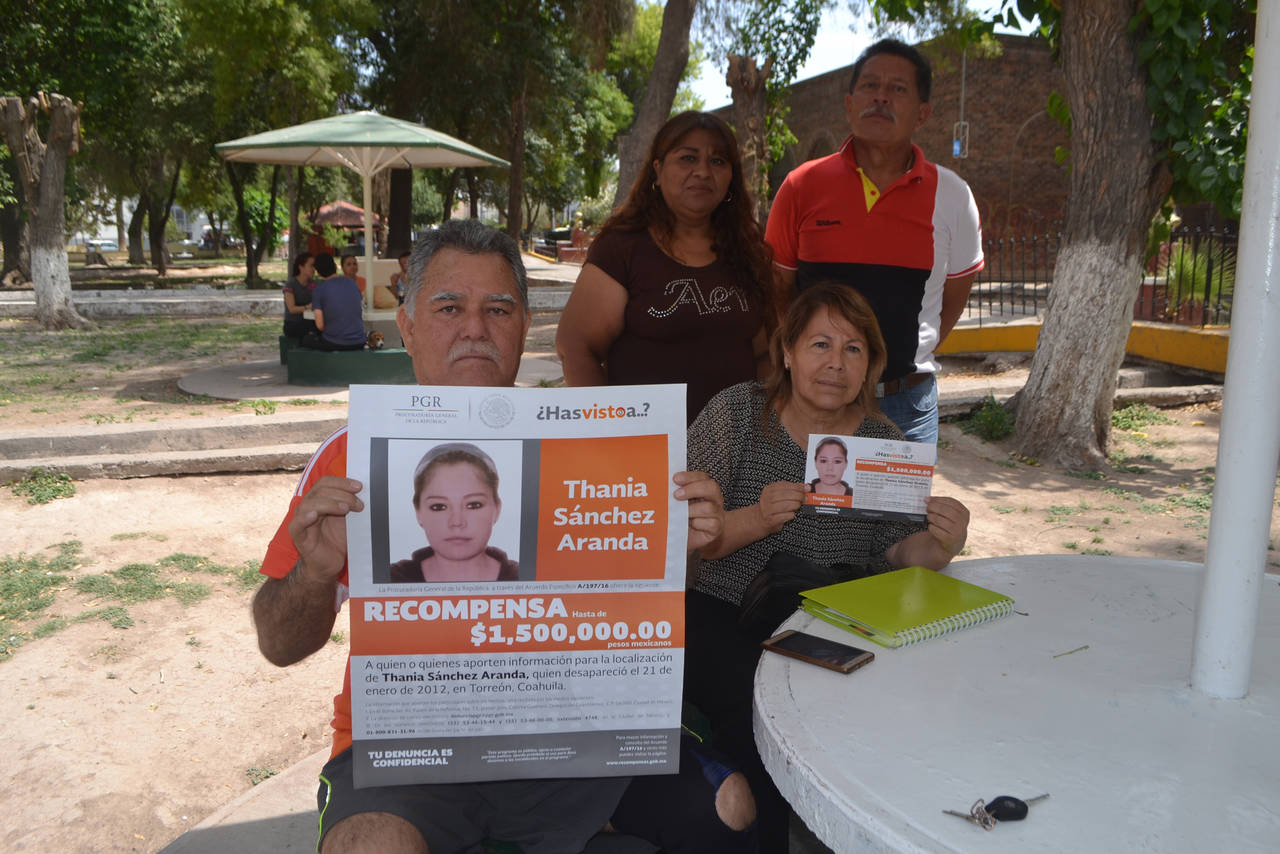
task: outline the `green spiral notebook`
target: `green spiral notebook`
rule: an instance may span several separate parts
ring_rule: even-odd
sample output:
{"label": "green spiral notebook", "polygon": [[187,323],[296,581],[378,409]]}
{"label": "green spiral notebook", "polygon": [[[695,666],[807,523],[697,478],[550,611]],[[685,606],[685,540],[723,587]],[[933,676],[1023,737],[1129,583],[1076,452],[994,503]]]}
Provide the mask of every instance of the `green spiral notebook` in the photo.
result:
{"label": "green spiral notebook", "polygon": [[1013,599],[980,586],[916,566],[801,592],[803,610],[828,622],[888,648],[897,648],[989,621],[1012,612]]}

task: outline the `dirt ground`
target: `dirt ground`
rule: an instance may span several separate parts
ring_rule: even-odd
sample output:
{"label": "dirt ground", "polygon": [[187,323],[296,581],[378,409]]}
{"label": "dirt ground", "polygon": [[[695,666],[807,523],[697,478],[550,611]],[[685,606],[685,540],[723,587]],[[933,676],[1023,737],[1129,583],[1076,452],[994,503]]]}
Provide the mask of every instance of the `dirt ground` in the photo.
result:
{"label": "dirt ground", "polygon": [[[6,687],[0,705],[12,751],[0,784],[0,851],[156,851],[251,785],[327,745],[331,698],[339,686],[346,650],[345,611],[331,643],[311,660],[281,671],[258,655],[249,615],[250,592],[232,571],[196,571],[187,560],[163,561],[174,553],[198,556],[225,568],[259,562],[296,482],[296,473],[77,482],[75,496],[36,506],[0,488],[0,515],[5,521],[0,557],[56,555],[56,544],[79,541],[78,556],[42,616],[22,626],[29,631],[39,622],[61,616],[68,625],[42,638],[25,640],[0,667]],[[1013,457],[1008,442],[987,444],[950,423],[944,426],[935,493],[960,497],[972,510],[971,534],[963,559],[1022,553],[1095,553],[1200,561],[1205,551],[1220,407],[1200,405],[1164,412],[1173,422],[1116,434],[1117,470],[1096,481]],[[161,584],[174,595],[123,606],[133,625],[73,618],[114,602],[110,596],[74,589],[75,580],[141,565],[161,566]],[[189,583],[205,584],[210,594],[187,605],[174,596]],[[177,375],[147,378],[152,383],[173,382]],[[1273,544],[1280,520],[1273,507]]]}

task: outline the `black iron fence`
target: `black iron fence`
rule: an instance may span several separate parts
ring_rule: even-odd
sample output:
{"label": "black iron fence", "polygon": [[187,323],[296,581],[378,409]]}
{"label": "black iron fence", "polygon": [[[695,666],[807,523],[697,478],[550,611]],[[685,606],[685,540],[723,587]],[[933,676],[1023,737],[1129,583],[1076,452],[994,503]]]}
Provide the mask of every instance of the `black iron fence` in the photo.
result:
{"label": "black iron fence", "polygon": [[[1134,318],[1190,326],[1229,325],[1234,288],[1238,239],[1237,233],[1228,229],[1196,228],[1175,228],[1148,263],[1134,309]],[[965,317],[986,320],[1006,321],[1044,313],[1062,237],[1059,232],[984,240],[985,266],[975,280]]]}
{"label": "black iron fence", "polygon": [[1231,230],[1196,228],[1176,228],[1149,263],[1134,308],[1135,319],[1169,322],[1188,326],[1229,325],[1235,282],[1238,234]]}
{"label": "black iron fence", "polygon": [[967,316],[978,320],[993,319],[1005,321],[1038,315],[1044,311],[1061,241],[1061,233],[1014,236],[984,240],[985,265],[976,278],[970,295]]}

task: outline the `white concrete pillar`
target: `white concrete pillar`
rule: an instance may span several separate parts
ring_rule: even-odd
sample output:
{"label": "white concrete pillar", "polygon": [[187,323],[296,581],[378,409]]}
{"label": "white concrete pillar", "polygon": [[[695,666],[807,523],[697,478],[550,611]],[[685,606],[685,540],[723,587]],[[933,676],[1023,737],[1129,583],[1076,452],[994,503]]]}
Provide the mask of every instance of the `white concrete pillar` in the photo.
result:
{"label": "white concrete pillar", "polygon": [[1191,672],[1192,686],[1210,697],[1241,698],[1248,692],[1261,588],[1264,579],[1277,461],[1280,456],[1280,0],[1261,0],[1258,4],[1252,91],[1241,226],[1229,350],[1205,577],[1198,611]]}
{"label": "white concrete pillar", "polygon": [[363,221],[364,245],[364,267],[366,282],[366,289],[364,295],[364,310],[369,311],[373,306],[374,279],[372,274],[373,270],[374,247],[372,236],[372,223],[373,213],[370,206],[372,201],[372,174],[367,163],[361,171],[363,190],[363,204],[364,208]]}

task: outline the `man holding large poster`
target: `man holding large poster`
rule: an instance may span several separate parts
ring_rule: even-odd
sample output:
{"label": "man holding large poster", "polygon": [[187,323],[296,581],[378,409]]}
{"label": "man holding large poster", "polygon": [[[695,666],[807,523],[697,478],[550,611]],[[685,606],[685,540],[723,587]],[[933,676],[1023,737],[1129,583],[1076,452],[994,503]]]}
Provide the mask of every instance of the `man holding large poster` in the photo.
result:
{"label": "man holding large poster", "polygon": [[[754,806],[744,779],[701,750],[684,749],[679,775],[386,786],[354,788],[351,755],[351,678],[349,666],[342,692],[335,699],[334,754],[322,773],[319,793],[321,852],[467,852],[489,839],[516,843],[526,854],[575,852],[605,826],[651,840],[669,851],[751,851]],[[414,362],[416,379],[424,385],[512,386],[530,321],[524,268],[513,240],[474,221],[450,221],[419,243],[410,262],[408,295],[398,317],[402,338]],[[363,512],[362,483],[346,478],[347,434],[344,429],[325,442],[307,467],[285,519],[271,543],[261,571],[269,577],[254,599],[253,612],[261,651],[273,663],[286,667],[324,647],[348,590],[346,515]],[[716,537],[723,524],[723,504],[715,483],[697,472],[677,475],[676,498],[689,501],[688,548],[694,549]]]}

